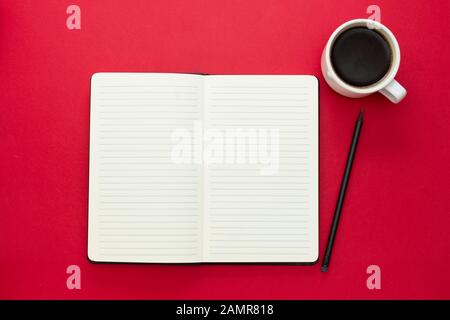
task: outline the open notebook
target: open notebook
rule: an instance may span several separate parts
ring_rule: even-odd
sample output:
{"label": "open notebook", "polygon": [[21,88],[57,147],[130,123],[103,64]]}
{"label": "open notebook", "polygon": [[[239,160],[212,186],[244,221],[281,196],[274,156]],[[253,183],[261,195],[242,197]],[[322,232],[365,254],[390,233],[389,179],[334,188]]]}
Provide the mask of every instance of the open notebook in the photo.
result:
{"label": "open notebook", "polygon": [[91,98],[88,255],[90,260],[98,262],[185,263],[211,262],[236,263],[314,263],[318,256],[318,83],[316,77],[304,75],[208,75],[145,73],[98,73],[93,75],[91,85]]}

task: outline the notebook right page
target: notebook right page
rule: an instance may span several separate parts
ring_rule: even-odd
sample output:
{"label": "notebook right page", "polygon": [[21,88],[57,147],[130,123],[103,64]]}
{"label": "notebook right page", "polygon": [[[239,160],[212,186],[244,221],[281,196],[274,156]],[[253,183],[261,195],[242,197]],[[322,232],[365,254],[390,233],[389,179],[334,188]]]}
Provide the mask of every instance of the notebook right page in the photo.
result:
{"label": "notebook right page", "polygon": [[204,115],[205,154],[204,191],[204,240],[203,255],[206,262],[314,263],[318,256],[318,80],[312,76],[225,76],[205,76],[204,87],[205,96]]}

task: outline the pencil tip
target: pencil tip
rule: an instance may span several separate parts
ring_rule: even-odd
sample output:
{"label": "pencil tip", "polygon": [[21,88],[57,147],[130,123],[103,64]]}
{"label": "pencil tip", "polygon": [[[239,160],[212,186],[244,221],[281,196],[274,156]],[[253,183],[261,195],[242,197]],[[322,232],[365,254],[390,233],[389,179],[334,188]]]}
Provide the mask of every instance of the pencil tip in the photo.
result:
{"label": "pencil tip", "polygon": [[360,112],[358,116],[359,117],[357,118],[362,120],[364,115],[364,108],[362,108],[361,107]]}

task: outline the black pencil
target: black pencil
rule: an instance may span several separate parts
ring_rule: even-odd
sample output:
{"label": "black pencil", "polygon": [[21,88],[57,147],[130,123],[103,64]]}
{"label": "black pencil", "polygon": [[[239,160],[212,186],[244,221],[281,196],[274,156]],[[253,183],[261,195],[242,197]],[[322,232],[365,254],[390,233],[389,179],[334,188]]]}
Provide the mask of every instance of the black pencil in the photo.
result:
{"label": "black pencil", "polygon": [[327,245],[324,256],[321,269],[325,273],[328,269],[331,257],[334,242],[340,218],[344,200],[347,187],[351,172],[352,166],[356,151],[363,122],[363,110],[361,110],[359,114],[356,122],[352,140],[347,160],[343,177],[336,206],[332,223],[329,234]]}

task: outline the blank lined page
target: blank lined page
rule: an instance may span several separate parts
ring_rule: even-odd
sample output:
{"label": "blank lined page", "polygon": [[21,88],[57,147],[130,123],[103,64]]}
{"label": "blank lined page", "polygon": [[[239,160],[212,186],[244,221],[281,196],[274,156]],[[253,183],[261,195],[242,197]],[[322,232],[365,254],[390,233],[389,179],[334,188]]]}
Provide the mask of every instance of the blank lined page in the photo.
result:
{"label": "blank lined page", "polygon": [[89,196],[89,258],[94,261],[123,262],[199,262],[201,258],[201,193],[202,187],[201,167],[190,164],[175,164],[171,158],[171,150],[174,144],[171,134],[177,129],[184,128],[191,130],[193,121],[201,119],[202,77],[196,75],[136,73],[99,73],[92,76],[91,91],[90,163]]}
{"label": "blank lined page", "polygon": [[[214,156],[205,170],[204,193],[204,259],[209,262],[316,262],[318,253],[318,80],[311,76],[207,76],[205,80],[205,118],[206,132],[211,131],[217,136],[222,134],[228,137],[221,140],[225,147]],[[244,134],[245,139],[232,138]]]}

